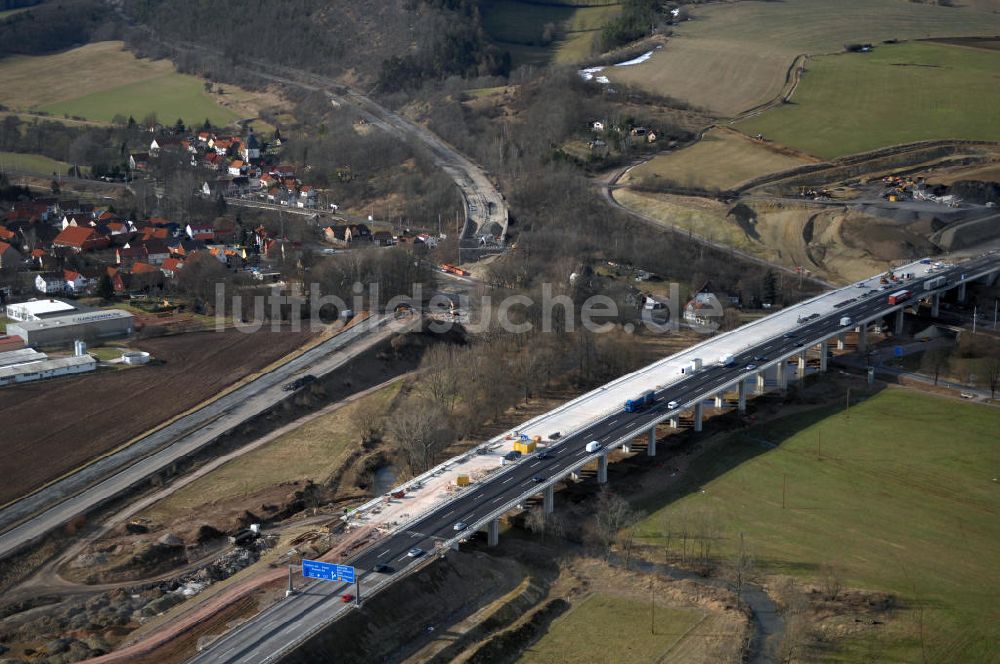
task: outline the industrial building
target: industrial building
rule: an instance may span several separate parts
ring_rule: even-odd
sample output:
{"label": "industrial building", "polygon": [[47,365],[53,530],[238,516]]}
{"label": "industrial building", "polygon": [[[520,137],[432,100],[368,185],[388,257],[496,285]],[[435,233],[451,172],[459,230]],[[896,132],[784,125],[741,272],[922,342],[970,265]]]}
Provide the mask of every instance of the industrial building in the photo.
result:
{"label": "industrial building", "polygon": [[38,352],[30,348],[0,353],[0,386],[93,371],[97,368],[97,360],[85,352],[85,345],[79,343],[76,355],[68,357],[50,358],[47,354]]}
{"label": "industrial building", "polygon": [[39,300],[35,299],[6,306],[6,316],[15,321],[35,321],[57,316],[67,315],[82,308],[66,301],[46,298]]}
{"label": "industrial building", "polygon": [[32,320],[6,324],[6,334],[20,336],[26,345],[40,346],[66,344],[78,339],[93,340],[131,335],[134,330],[134,318],[132,314],[121,310],[112,309],[79,312],[67,315],[50,317],[39,320]]}

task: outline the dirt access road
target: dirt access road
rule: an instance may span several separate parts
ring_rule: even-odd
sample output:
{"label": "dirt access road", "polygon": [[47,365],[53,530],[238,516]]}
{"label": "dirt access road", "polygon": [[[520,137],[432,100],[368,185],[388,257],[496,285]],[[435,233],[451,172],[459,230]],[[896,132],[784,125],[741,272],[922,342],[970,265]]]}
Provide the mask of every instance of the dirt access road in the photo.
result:
{"label": "dirt access road", "polygon": [[383,315],[372,317],[315,346],[294,359],[242,386],[200,409],[175,421],[137,442],[91,465],[0,511],[0,526],[7,529],[0,537],[0,558],[16,551],[75,517],[120,494],[139,481],[208,444],[220,435],[246,420],[263,412],[288,396],[281,386],[295,376],[310,373],[321,376],[341,366],[358,354],[389,338],[398,326],[389,324],[391,317]]}

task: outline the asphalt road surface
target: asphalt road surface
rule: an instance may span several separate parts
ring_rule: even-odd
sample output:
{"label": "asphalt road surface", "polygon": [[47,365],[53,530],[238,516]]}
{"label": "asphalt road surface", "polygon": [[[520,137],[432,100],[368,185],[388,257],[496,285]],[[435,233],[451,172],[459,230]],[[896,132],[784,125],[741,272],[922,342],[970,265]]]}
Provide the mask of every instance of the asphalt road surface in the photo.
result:
{"label": "asphalt road surface", "polygon": [[[737,354],[732,366],[711,365],[655,394],[653,405],[636,413],[616,412],[548,446],[546,458],[537,454],[526,457],[508,469],[482,482],[385,539],[376,542],[349,562],[358,569],[362,599],[374,585],[386,582],[408,566],[435,552],[436,546],[457,536],[456,522],[473,525],[517,499],[537,493],[546,484],[597,458],[603,452],[589,453],[584,450],[587,443],[596,440],[607,446],[634,432],[637,436],[653,423],[683,411],[685,406],[709,397],[741,380],[752,379],[762,368],[848,328],[840,326],[841,317],[850,316],[856,323],[895,310],[886,300],[896,288],[867,295],[859,288],[856,301],[798,327],[791,338],[779,335]],[[356,591],[339,582],[312,582],[302,592],[278,603],[220,639],[193,658],[191,662],[274,662],[353,605],[342,601],[341,593]],[[953,282],[963,273],[975,273],[976,269],[996,261],[997,257],[985,257],[911,281],[904,287],[920,296],[925,279],[946,276]],[[375,565],[388,565],[393,571],[387,575],[371,571]],[[682,407],[668,411],[666,403],[677,400]],[[411,557],[409,550],[419,547],[424,553]],[[748,371],[749,364],[761,365]]]}
{"label": "asphalt road surface", "polygon": [[0,511],[0,559],[123,491],[162,468],[204,446],[229,429],[269,408],[289,395],[281,386],[295,377],[306,374],[323,375],[342,365],[355,355],[388,336],[392,326],[378,324],[387,320],[385,316],[376,316],[321,343],[281,366],[263,375],[115,453],[109,455],[17,502]]}

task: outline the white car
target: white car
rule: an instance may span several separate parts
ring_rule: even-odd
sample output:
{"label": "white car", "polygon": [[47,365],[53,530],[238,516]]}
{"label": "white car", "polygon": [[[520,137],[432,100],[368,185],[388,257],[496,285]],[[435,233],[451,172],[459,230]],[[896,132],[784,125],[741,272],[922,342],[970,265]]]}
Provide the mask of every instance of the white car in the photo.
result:
{"label": "white car", "polygon": [[669,401],[667,405],[668,409],[675,409],[679,407],[679,403],[676,401]]}

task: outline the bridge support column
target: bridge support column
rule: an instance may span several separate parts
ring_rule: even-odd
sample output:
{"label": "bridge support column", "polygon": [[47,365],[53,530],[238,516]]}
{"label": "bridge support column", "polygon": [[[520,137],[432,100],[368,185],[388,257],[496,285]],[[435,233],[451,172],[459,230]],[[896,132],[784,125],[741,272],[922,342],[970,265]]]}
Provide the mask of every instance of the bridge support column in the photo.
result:
{"label": "bridge support column", "polygon": [[738,385],[738,413],[742,415],[746,413],[746,403],[747,397],[746,380],[741,379]]}
{"label": "bridge support column", "polygon": [[825,373],[828,369],[828,365],[829,345],[828,341],[823,340],[819,345],[820,361],[820,371]]}
{"label": "bridge support column", "polygon": [[581,478],[578,472],[574,471],[569,474],[569,476],[570,480],[575,482],[580,481]]}
{"label": "bridge support column", "polygon": [[766,377],[764,371],[759,371],[756,375],[756,387],[755,391],[757,395],[763,395],[766,390]]}
{"label": "bridge support column", "polygon": [[621,446],[622,453],[630,453],[631,451],[631,445],[630,443],[626,443]]}
{"label": "bridge support column", "polygon": [[670,428],[677,429],[679,425],[679,422],[677,418],[670,418],[669,420],[669,424]]}
{"label": "bridge support column", "polygon": [[904,313],[902,308],[896,312],[894,330],[894,336],[898,337],[902,336],[904,327]]}
{"label": "bridge support column", "polygon": [[964,303],[966,299],[966,282],[962,281],[958,286],[957,301],[960,303]]}
{"label": "bridge support column", "polygon": [[698,402],[694,408],[694,432],[701,432],[703,427],[703,402]]}
{"label": "bridge support column", "polygon": [[805,350],[799,353],[797,360],[797,378],[801,380],[805,377],[807,364],[806,359],[806,355]]}
{"label": "bridge support column", "polygon": [[714,406],[717,410],[723,408],[724,404],[724,396],[722,392],[715,394],[714,401]]}
{"label": "bridge support column", "polygon": [[608,482],[608,461],[607,454],[601,454],[598,458],[598,472],[597,479],[599,484],[604,484]]}
{"label": "bridge support column", "polygon": [[554,512],[554,486],[548,486],[543,493],[543,512],[546,514],[550,514]]}
{"label": "bridge support column", "polygon": [[648,442],[647,452],[647,456],[653,457],[656,456],[657,432],[655,424],[650,430],[648,434],[649,439]]}
{"label": "bridge support column", "polygon": [[837,345],[836,343],[837,350],[844,350],[845,346],[845,335],[841,333],[837,335]]}
{"label": "bridge support column", "polygon": [[493,547],[498,545],[499,541],[499,526],[500,524],[499,519],[494,519],[488,523],[488,546]]}
{"label": "bridge support column", "polygon": [[865,322],[858,326],[858,339],[857,348],[858,352],[865,353],[867,352],[867,332],[868,324]]}
{"label": "bridge support column", "polygon": [[784,392],[787,388],[787,359],[782,359],[776,364],[777,380],[778,389]]}
{"label": "bridge support column", "polygon": [[940,300],[941,296],[940,293],[936,293],[932,296],[931,303],[931,316],[935,318],[939,317],[940,309]]}

